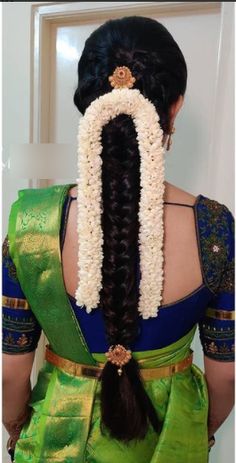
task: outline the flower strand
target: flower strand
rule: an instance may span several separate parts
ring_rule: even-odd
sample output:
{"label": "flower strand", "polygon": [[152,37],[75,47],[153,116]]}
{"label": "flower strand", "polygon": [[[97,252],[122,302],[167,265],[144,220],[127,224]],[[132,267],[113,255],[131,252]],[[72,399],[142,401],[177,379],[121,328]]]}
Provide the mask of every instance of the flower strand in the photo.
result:
{"label": "flower strand", "polygon": [[131,116],[135,126],[140,156],[140,181],[141,191],[138,216],[139,220],[139,234],[140,270],[141,274],[138,310],[144,319],[157,316],[162,297],[163,281],[163,249],[164,229],[163,225],[164,171],[164,149],[162,143],[163,133],[159,123],[159,116],[153,104],[136,89],[120,88],[112,91],[94,100],[87,109],[79,124],[78,139],[78,164],[77,227],[79,239],[78,264],[78,271],[79,283],[75,295],[77,305],[86,307],[88,313],[99,304],[99,293],[102,287],[103,241],[103,233],[101,224],[102,204],[102,151],[101,136],[103,126],[120,114],[126,114]]}

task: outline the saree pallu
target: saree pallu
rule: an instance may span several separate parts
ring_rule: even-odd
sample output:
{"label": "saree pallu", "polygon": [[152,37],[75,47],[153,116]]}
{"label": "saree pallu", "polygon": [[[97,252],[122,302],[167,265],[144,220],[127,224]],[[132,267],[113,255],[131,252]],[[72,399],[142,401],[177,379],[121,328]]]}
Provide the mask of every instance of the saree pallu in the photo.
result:
{"label": "saree pallu", "polygon": [[[101,384],[98,379],[74,376],[46,361],[39,372],[37,382],[32,391],[29,404],[32,408],[32,415],[23,427],[15,448],[15,463],[118,463],[122,462],[129,463],[208,463],[208,434],[207,429],[208,407],[208,393],[204,374],[194,363],[185,370],[168,377],[145,381],[144,385],[162,423],[162,428],[159,434],[150,426],[144,439],[126,444],[109,436],[109,431],[102,434],[100,430],[100,392]],[[9,222],[9,237],[10,253],[16,267],[18,277],[23,291],[31,308],[43,329],[52,349],[57,355],[72,361],[92,366],[107,360],[104,354],[91,353],[89,350],[67,296],[64,284],[61,263],[59,236],[61,210],[65,195],[72,185],[60,185],[44,189],[20,190],[18,200],[12,205]],[[132,353],[140,364],[140,368],[153,368],[170,365],[185,359],[190,353],[190,347],[196,328],[196,324],[190,332],[176,342],[161,349]]]}

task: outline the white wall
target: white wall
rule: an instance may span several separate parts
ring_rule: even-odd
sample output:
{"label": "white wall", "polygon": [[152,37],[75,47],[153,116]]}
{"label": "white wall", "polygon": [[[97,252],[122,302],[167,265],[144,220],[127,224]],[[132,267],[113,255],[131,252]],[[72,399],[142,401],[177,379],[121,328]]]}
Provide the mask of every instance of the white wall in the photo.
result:
{"label": "white wall", "polygon": [[[2,2],[2,31],[3,41],[2,52],[3,70],[2,74],[3,102],[3,131],[2,135],[3,141],[3,162],[5,166],[9,155],[9,150],[11,145],[19,143],[30,143],[30,51],[31,5],[43,2]],[[7,232],[7,225],[10,206],[17,197],[17,193],[18,189],[29,187],[29,181],[22,179],[13,180],[11,176],[7,174],[7,170],[5,167],[2,178],[3,204],[3,219],[2,234],[3,238]],[[4,427],[2,435],[2,459],[3,463],[9,463],[9,457],[6,451],[6,444],[8,435]]]}
{"label": "white wall", "polygon": [[[3,93],[3,160],[5,166],[9,156],[10,146],[19,143],[30,143],[30,137],[30,64],[31,44],[30,40],[31,36],[31,6],[35,4],[41,4],[42,2],[2,2],[2,11],[3,19],[2,23],[3,45],[2,49],[3,71],[2,77]],[[3,196],[4,200],[3,223],[3,228],[2,233],[4,237],[7,231],[7,221],[11,203],[17,198],[17,190],[21,188],[26,188],[30,185],[27,180],[21,179],[13,180],[11,176],[7,175],[7,168],[5,168],[3,178]],[[46,4],[50,2],[43,2]]]}

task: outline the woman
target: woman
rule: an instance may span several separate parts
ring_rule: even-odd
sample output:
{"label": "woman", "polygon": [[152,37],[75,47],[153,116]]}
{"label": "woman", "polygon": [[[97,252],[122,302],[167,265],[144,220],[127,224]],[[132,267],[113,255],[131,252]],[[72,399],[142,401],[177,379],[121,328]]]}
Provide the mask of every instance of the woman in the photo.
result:
{"label": "woman", "polygon": [[[233,294],[234,250],[233,215],[226,206],[201,194],[196,197],[165,181],[163,175],[163,146],[170,148],[175,118],[183,103],[187,78],[186,63],[179,47],[165,27],[151,18],[128,17],[106,22],[87,39],[78,67],[79,82],[73,101],[84,117],[78,138],[80,155],[78,184],[59,185],[37,190],[21,190],[10,212],[8,235],[4,242],[4,316],[3,421],[10,435],[9,453],[15,453],[15,462],[81,462],[106,463],[122,461],[139,463],[207,463],[209,449],[214,442],[214,434],[229,414],[233,405]],[[30,374],[38,341],[43,329],[49,342],[44,363],[32,392],[30,386]],[[198,324],[204,353],[205,375],[192,361],[191,343]],[[102,271],[102,285],[93,270]],[[93,304],[100,292],[100,304]],[[98,153],[101,147],[102,168]]]}

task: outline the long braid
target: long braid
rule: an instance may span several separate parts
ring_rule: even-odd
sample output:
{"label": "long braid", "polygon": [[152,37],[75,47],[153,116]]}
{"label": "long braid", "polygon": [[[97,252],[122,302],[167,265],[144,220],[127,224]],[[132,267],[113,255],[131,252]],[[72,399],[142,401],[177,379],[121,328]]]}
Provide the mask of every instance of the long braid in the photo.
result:
{"label": "long braid", "polygon": [[[138,234],[139,230],[138,215],[140,192],[140,158],[137,145],[135,128],[132,121],[128,116],[120,115],[104,128],[102,138],[104,148],[102,153],[103,163],[102,179],[104,212],[102,218],[104,237],[103,284],[100,300],[104,318],[108,342],[111,345],[120,343],[126,347],[130,346],[137,336],[138,324],[137,306],[139,297],[136,279],[136,268],[138,245]],[[122,376],[118,377],[116,367],[108,362],[103,370],[102,377],[101,399],[102,405],[102,422],[110,431],[112,435],[123,440],[129,440],[135,438],[143,438],[147,431],[149,419],[158,431],[159,426],[154,407],[146,394],[141,381],[137,362],[132,358],[123,368]]]}
{"label": "long braid", "polygon": [[[101,304],[106,303],[105,319],[108,335],[107,334],[109,344],[115,344],[121,342],[127,346],[136,336],[136,329],[133,322],[129,326],[124,324],[123,320],[129,323],[130,313],[134,321],[138,319],[136,307],[138,299],[135,276],[138,234],[139,228],[138,220],[139,188],[139,168],[140,160],[137,146],[135,129],[131,120],[127,116],[121,115],[107,125],[103,132],[103,144],[106,148],[102,152],[103,162],[102,180],[103,188],[103,200],[104,210],[102,218],[102,224],[104,236],[109,238],[104,240],[103,285],[103,289],[101,293]],[[111,311],[107,311],[110,305]]]}
{"label": "long braid", "polygon": [[[100,304],[103,314],[107,340],[110,345],[119,343],[127,347],[131,347],[138,335],[138,291],[136,279],[136,266],[138,254],[138,214],[140,186],[140,155],[138,151],[135,129],[131,117],[121,114],[104,126],[102,137],[103,151],[101,155],[103,161],[102,166],[103,204],[102,223],[104,239],[103,254],[103,285],[100,294]],[[182,52],[171,35],[163,25],[153,19],[133,16],[108,21],[93,32],[87,40],[78,67],[79,83],[74,95],[74,103],[82,114],[94,99],[112,90],[108,78],[117,66],[128,66],[136,79],[135,87],[154,104],[159,115],[161,128],[166,135],[170,131],[170,106],[186,91],[187,69]],[[155,430],[159,430],[161,425],[158,419],[157,413],[142,384],[138,364],[133,357],[123,368],[122,376],[117,375],[117,367],[108,361],[103,370],[101,380],[101,426],[103,431],[109,430],[113,437],[125,441],[144,438],[150,422]]]}

